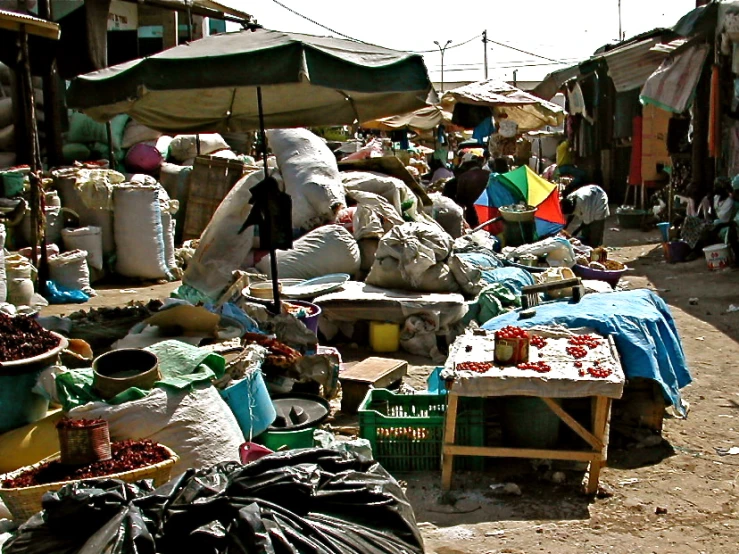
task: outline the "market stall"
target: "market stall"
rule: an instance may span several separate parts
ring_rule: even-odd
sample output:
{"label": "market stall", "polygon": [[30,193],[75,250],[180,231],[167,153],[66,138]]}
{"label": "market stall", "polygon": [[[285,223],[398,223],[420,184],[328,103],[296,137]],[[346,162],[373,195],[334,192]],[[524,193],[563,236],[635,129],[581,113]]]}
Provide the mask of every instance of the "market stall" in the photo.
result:
{"label": "market stall", "polygon": [[[506,457],[579,461],[589,463],[589,475],[585,492],[594,493],[597,489],[600,471],[606,461],[611,401],[622,396],[625,379],[619,356],[612,339],[580,329],[543,327],[525,330],[509,326],[494,333],[482,332],[463,335],[453,345],[441,376],[446,382],[449,394],[443,451],[442,486],[445,491],[451,488],[454,456]],[[539,437],[538,441],[526,441],[529,447],[498,447],[460,446],[455,443],[459,399],[465,397],[521,397],[539,397],[556,417],[586,442],[586,448],[574,450],[554,449],[556,440]],[[592,398],[591,424],[589,429],[564,410],[557,400],[564,398]],[[536,422],[529,421],[528,425],[535,426]]]}

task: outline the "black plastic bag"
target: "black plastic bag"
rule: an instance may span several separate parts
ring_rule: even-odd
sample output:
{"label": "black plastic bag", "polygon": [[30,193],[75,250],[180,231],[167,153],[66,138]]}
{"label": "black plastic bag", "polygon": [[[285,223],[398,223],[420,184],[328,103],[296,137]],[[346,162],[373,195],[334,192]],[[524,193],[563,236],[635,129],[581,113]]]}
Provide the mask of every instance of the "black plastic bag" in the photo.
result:
{"label": "black plastic bag", "polygon": [[46,494],[43,511],[26,522],[4,549],[5,554],[141,554],[195,552],[199,554],[282,554],[315,553],[402,554],[423,552],[423,544],[412,509],[396,481],[376,462],[361,462],[355,455],[322,449],[302,449],[272,454],[246,466],[233,463],[221,464],[202,471],[189,470],[153,492],[144,482],[132,485],[112,480],[89,481],[64,487],[59,492]]}

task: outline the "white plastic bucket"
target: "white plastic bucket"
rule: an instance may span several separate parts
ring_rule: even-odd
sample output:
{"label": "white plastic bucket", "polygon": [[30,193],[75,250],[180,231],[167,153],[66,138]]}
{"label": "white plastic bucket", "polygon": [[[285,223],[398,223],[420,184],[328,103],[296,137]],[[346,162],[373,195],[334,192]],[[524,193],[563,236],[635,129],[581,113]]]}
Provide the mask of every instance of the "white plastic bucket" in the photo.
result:
{"label": "white plastic bucket", "polygon": [[703,248],[703,250],[709,269],[714,270],[719,270],[725,268],[729,265],[730,257],[730,253],[728,245],[724,244],[716,244]]}

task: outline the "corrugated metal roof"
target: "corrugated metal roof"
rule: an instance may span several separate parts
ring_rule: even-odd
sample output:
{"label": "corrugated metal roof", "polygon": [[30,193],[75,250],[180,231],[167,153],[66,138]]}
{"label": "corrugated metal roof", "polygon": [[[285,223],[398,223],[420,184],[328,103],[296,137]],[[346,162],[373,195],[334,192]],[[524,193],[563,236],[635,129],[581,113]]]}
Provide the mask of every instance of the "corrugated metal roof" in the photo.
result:
{"label": "corrugated metal roof", "polygon": [[26,14],[7,10],[0,10],[0,28],[14,31],[18,31],[23,26],[29,34],[37,35],[46,38],[54,40],[58,40],[60,35],[60,29],[58,24]]}
{"label": "corrugated metal roof", "polygon": [[660,65],[667,55],[667,52],[656,50],[655,46],[660,43],[658,38],[650,38],[625,47],[612,50],[600,55],[606,62],[608,67],[608,72],[618,93],[641,87],[647,79]]}

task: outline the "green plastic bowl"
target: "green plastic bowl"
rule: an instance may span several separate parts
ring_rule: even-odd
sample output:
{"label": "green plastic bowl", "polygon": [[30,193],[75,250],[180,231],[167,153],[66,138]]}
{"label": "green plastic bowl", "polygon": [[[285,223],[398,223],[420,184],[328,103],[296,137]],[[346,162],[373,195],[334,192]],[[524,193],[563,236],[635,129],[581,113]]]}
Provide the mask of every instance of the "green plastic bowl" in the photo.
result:
{"label": "green plastic bowl", "polygon": [[316,428],[310,428],[292,431],[266,431],[257,438],[264,446],[274,451],[278,451],[284,447],[288,449],[311,448],[314,446],[313,434]]}

